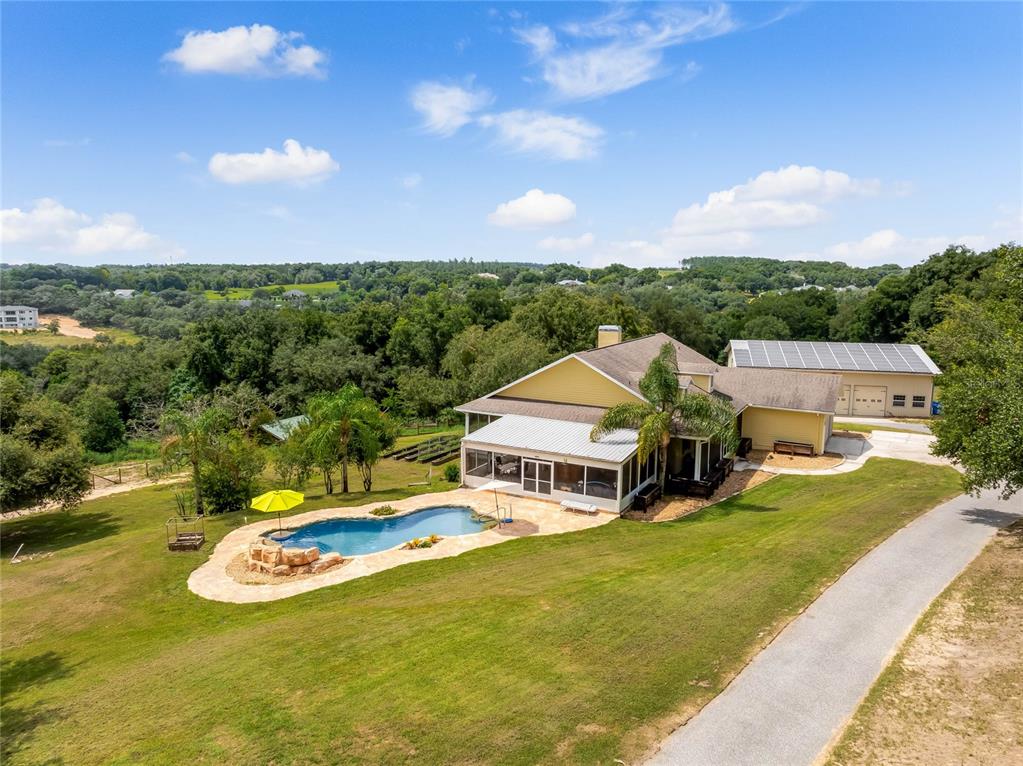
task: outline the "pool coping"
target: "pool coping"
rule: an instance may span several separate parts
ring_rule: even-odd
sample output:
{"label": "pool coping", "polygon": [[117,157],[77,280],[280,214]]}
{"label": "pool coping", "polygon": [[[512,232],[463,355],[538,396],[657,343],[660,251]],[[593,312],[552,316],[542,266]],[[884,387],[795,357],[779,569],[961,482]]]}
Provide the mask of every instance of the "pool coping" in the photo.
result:
{"label": "pool coping", "polygon": [[[553,502],[515,496],[502,496],[502,501],[512,500],[516,521],[527,521],[537,528],[527,534],[516,534],[494,527],[474,533],[445,537],[431,547],[409,550],[399,546],[378,552],[347,557],[344,564],[313,576],[277,584],[242,584],[228,574],[227,568],[237,555],[246,551],[249,544],[279,524],[276,518],[253,522],[230,532],[216,545],[207,561],[194,570],[188,578],[188,590],[205,599],[230,603],[257,603],[277,600],[346,582],[409,563],[452,557],[468,551],[501,543],[518,537],[557,534],[595,527],[619,517],[617,513],[603,512],[590,516],[566,512]],[[381,501],[358,506],[321,509],[289,517],[289,527],[294,528],[325,520],[350,518],[383,519],[399,517],[432,507],[450,505],[468,507],[480,515],[493,516],[495,500],[490,492],[462,488],[445,492],[418,495],[396,501]],[[373,516],[369,511],[387,505],[397,508],[397,514],[385,517]]]}

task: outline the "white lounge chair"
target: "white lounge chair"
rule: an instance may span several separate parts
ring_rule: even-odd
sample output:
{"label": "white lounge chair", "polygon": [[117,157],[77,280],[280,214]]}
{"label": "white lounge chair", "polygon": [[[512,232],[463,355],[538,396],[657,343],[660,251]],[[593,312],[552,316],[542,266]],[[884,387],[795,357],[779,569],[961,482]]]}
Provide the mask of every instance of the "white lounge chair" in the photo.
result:
{"label": "white lounge chair", "polygon": [[560,503],[563,510],[573,512],[585,513],[589,515],[596,514],[599,510],[597,506],[576,501],[565,500]]}

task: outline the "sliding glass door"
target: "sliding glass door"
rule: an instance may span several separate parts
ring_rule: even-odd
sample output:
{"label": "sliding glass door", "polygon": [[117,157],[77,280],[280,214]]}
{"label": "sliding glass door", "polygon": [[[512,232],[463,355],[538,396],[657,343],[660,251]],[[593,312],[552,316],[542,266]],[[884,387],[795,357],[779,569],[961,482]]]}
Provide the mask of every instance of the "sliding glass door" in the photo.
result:
{"label": "sliding glass door", "polygon": [[552,462],[524,458],[522,462],[523,473],[522,478],[522,486],[525,491],[549,495],[551,494],[553,466]]}

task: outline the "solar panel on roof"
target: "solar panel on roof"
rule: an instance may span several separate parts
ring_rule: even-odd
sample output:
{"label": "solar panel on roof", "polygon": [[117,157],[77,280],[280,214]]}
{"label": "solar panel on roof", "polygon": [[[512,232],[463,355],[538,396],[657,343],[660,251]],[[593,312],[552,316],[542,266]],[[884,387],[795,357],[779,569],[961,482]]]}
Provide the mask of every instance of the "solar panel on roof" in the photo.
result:
{"label": "solar panel on roof", "polygon": [[742,367],[747,367],[752,366],[752,356],[749,349],[733,349],[734,358],[737,366]]}
{"label": "solar panel on roof", "polygon": [[934,373],[938,370],[919,347],[907,344],[873,343],[860,344],[832,342],[788,341],[732,341],[732,348],[738,366],[765,367],[784,369],[819,369],[828,370]]}

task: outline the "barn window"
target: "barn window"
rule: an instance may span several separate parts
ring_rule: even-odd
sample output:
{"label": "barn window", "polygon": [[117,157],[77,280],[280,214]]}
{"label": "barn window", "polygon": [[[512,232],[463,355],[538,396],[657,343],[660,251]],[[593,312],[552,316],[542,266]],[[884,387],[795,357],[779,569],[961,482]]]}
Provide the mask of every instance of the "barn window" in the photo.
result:
{"label": "barn window", "polygon": [[906,396],[902,394],[893,394],[893,400],[892,405],[895,407],[904,407],[906,404]]}
{"label": "barn window", "polygon": [[921,408],[925,407],[926,403],[926,397],[922,395],[914,395],[912,405],[915,408]]}

